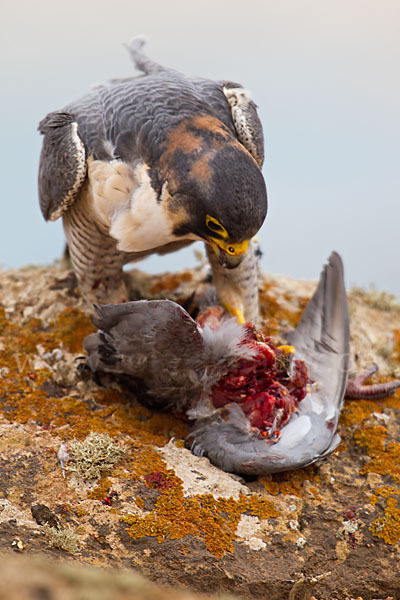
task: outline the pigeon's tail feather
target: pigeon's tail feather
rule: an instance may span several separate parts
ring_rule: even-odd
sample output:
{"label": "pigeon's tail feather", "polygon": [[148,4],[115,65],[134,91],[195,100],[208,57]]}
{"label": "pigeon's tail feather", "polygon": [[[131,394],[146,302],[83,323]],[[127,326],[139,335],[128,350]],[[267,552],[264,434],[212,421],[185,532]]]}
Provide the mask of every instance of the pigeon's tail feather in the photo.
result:
{"label": "pigeon's tail feather", "polygon": [[149,58],[143,51],[143,48],[148,39],[144,36],[135,36],[129,43],[124,45],[128,50],[131,58],[134,63],[136,68],[146,74],[153,74],[165,70],[165,68]]}

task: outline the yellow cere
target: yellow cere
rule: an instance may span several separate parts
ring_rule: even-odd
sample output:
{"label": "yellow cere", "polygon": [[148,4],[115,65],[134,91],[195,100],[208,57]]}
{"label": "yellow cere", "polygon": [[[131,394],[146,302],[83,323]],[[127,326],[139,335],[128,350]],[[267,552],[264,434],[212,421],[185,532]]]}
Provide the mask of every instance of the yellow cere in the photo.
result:
{"label": "yellow cere", "polygon": [[212,238],[215,243],[223,250],[228,254],[238,256],[245,254],[248,248],[249,244],[249,239],[239,243],[231,243],[225,242],[218,240]]}
{"label": "yellow cere", "polygon": [[[215,234],[218,234],[219,238],[217,238],[210,236],[210,241],[211,241],[228,254],[234,256],[238,255],[239,256],[245,254],[248,248],[249,244],[249,240],[237,243],[231,243],[226,241],[229,236],[228,232],[222,224],[215,218],[207,214],[206,217],[206,225],[209,230]],[[223,237],[223,240],[219,239]]]}

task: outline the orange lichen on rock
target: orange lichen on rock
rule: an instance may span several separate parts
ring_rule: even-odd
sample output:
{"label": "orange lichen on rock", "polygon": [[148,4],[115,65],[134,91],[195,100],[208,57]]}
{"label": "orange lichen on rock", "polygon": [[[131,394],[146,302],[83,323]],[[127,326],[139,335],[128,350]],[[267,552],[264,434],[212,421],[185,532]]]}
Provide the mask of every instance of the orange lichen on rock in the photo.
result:
{"label": "orange lichen on rock", "polygon": [[395,362],[400,363],[400,329],[396,329],[394,330],[393,331],[393,348],[392,357]]}
{"label": "orange lichen on rock", "polygon": [[88,497],[92,499],[99,500],[103,500],[110,488],[112,487],[109,479],[106,475],[105,477],[101,478],[98,483],[96,487],[92,490],[88,492]]}
{"label": "orange lichen on rock", "polygon": [[277,300],[277,299],[270,291],[276,285],[272,282],[264,282],[260,294],[260,312],[263,319],[263,330],[265,334],[270,336],[278,334],[281,328],[281,324],[289,325],[291,327],[296,327],[300,319],[302,313],[308,301],[308,298],[301,298],[295,297],[286,292],[283,297],[288,303],[295,299],[298,308],[294,311],[290,310]]}
{"label": "orange lichen on rock", "polygon": [[395,393],[384,401],[384,406],[388,408],[400,409],[400,388],[398,388]]}
{"label": "orange lichen on rock", "polygon": [[372,413],[379,413],[383,412],[383,407],[375,401],[365,400],[360,400],[350,400],[346,401],[340,417],[340,422],[343,426],[348,427],[361,424],[364,420],[370,417]]}
{"label": "orange lichen on rock", "polygon": [[67,350],[74,353],[81,352],[84,338],[91,333],[95,332],[96,328],[92,324],[89,316],[74,308],[65,308],[57,317],[54,323],[51,324],[52,335],[61,341]]}
{"label": "orange lichen on rock", "polygon": [[374,494],[371,497],[370,502],[373,506],[374,505],[379,501],[381,497],[383,498],[387,498],[392,495],[396,495],[400,496],[400,491],[399,489],[392,486],[381,486],[383,487],[378,487],[374,490]]}
{"label": "orange lichen on rock", "polygon": [[368,455],[373,456],[384,451],[385,447],[384,443],[386,439],[387,435],[387,431],[386,427],[382,426],[368,426],[356,430],[354,434],[354,439],[357,444],[366,448],[368,452]]}
{"label": "orange lichen on rock", "polygon": [[[307,481],[317,483],[320,481],[320,477],[316,473],[315,465],[310,465],[310,466],[278,474],[272,475],[272,480],[267,480],[262,477],[259,477],[259,482],[263,484],[268,493],[275,496],[279,494],[288,495],[294,495],[298,497],[302,497],[304,484]],[[317,487],[313,489],[318,493]]]}
{"label": "orange lichen on rock", "polygon": [[[61,384],[55,384],[53,371],[44,368],[34,369],[34,361],[39,357],[38,350],[39,345],[47,352],[51,352],[62,345],[72,351],[82,352],[82,340],[93,328],[88,317],[74,309],[65,309],[57,318],[53,327],[45,326],[39,319],[32,319],[21,325],[13,323],[7,319],[3,308],[0,307],[0,351],[1,377],[0,410],[10,422],[26,423],[30,421],[48,429],[65,440],[85,438],[91,431],[98,433],[107,433],[112,436],[119,436],[121,431],[139,442],[163,446],[172,436],[185,437],[189,431],[183,422],[169,414],[155,413],[135,403],[128,402],[124,395],[115,389],[98,389],[91,396],[89,403],[75,393],[69,395],[66,387]],[[95,410],[91,404],[94,400],[96,406]]]}
{"label": "orange lichen on rock", "polygon": [[400,482],[400,443],[397,442],[385,443],[387,436],[387,429],[383,426],[375,426],[371,427],[365,427],[359,430],[354,433],[354,438],[357,444],[366,448],[368,456],[372,457],[370,461],[366,463],[361,470],[361,474],[371,472],[383,475],[390,475],[394,482]]}
{"label": "orange lichen on rock", "polygon": [[193,275],[191,271],[183,271],[185,272],[172,273],[168,273],[158,278],[158,281],[151,286],[150,292],[155,295],[159,294],[163,292],[170,292],[175,290],[183,283],[189,282],[193,279]]}
{"label": "orange lichen on rock", "polygon": [[157,498],[155,509],[142,517],[130,514],[120,519],[128,525],[127,533],[135,540],[146,536],[157,537],[159,544],[167,538],[172,539],[181,539],[187,535],[192,535],[203,540],[208,551],[216,557],[221,558],[225,553],[234,551],[233,541],[236,537],[235,533],[242,514],[249,513],[262,519],[276,517],[280,514],[268,500],[254,496],[248,497],[243,495],[237,500],[230,498],[215,498],[210,494],[185,497],[181,486],[167,489]]}
{"label": "orange lichen on rock", "polygon": [[384,540],[386,544],[395,545],[400,539],[400,510],[398,507],[398,500],[392,497],[389,497],[384,511],[384,515],[375,520],[370,527],[372,534],[379,538]]}

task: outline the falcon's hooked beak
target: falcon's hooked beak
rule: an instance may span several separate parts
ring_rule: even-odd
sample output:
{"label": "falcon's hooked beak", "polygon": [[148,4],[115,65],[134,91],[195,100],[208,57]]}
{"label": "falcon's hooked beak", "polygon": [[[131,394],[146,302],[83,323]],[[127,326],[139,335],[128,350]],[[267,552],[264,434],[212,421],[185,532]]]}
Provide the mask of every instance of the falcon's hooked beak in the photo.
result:
{"label": "falcon's hooked beak", "polygon": [[232,269],[238,266],[242,262],[249,245],[249,240],[234,244],[235,243],[227,243],[221,240],[217,240],[214,238],[209,238],[209,241],[217,258],[220,265],[225,268]]}

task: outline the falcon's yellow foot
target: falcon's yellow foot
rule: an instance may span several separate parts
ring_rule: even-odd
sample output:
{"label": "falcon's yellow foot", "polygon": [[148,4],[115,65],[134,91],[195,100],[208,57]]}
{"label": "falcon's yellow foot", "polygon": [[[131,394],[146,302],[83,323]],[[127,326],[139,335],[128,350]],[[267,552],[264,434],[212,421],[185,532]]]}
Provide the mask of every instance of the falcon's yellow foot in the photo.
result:
{"label": "falcon's yellow foot", "polygon": [[242,310],[226,303],[223,303],[223,305],[230,315],[236,317],[240,325],[246,322],[244,315]]}

